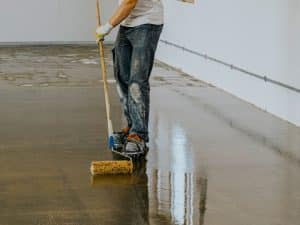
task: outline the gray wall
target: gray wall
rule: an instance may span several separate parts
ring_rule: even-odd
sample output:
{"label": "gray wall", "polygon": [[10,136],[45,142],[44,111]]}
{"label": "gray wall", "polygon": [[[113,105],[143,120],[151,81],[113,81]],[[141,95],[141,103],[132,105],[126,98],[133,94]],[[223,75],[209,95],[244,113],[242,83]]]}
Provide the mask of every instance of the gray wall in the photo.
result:
{"label": "gray wall", "polygon": [[[300,89],[300,59],[299,55],[300,49],[300,0],[229,0],[225,1],[213,0],[196,0],[195,4],[184,3],[173,0],[165,0],[165,28],[161,39],[218,59],[222,61],[275,80]],[[273,114],[300,126],[300,93],[286,89],[268,82],[246,75],[229,67],[195,55],[182,49],[161,42],[157,55],[159,59],[184,71],[200,79],[213,84]]]}
{"label": "gray wall", "polygon": [[[94,42],[95,38],[96,16],[95,0],[0,0],[0,43],[25,42]],[[101,0],[102,6],[103,22],[106,21],[117,5],[117,0]],[[111,36],[106,39],[110,41],[114,39],[115,31]]]}

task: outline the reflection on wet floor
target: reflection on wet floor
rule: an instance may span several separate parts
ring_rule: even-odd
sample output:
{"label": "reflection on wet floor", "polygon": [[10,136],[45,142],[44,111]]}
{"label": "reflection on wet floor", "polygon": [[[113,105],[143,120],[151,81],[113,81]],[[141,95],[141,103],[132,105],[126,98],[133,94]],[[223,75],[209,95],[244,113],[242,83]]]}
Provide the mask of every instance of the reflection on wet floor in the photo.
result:
{"label": "reflection on wet floor", "polygon": [[[106,123],[103,93],[97,60],[97,52],[94,47],[19,47],[17,48],[0,48],[0,138],[0,225],[154,225],[166,224],[175,225],[230,225],[234,224],[257,225],[299,225],[300,217],[300,137],[300,129],[276,118],[211,86],[158,62],[156,64],[151,78],[150,151],[146,161],[138,164],[133,176],[90,177],[89,165],[92,160],[111,160],[113,155],[107,150],[106,137]],[[106,49],[111,92],[113,120],[116,129],[122,126],[120,105],[112,75],[112,62],[109,56],[110,46]]]}
{"label": "reflection on wet floor", "polygon": [[152,218],[157,221],[158,224],[197,224],[201,225],[204,224],[205,211],[206,207],[207,187],[207,178],[197,177],[189,173],[172,173],[170,172],[166,173],[156,170],[151,173],[149,181],[149,193]]}
{"label": "reflection on wet floor", "polygon": [[104,177],[98,176],[91,178],[91,183],[93,188],[109,188],[132,189],[136,195],[131,200],[127,200],[128,207],[134,207],[123,209],[134,213],[128,224],[197,224],[201,225],[204,224],[204,219],[206,206],[207,184],[207,179],[204,177],[197,177],[190,173],[186,173],[182,172],[178,173],[168,172],[156,170],[146,171],[146,161],[136,169],[134,175],[118,176],[108,176]]}

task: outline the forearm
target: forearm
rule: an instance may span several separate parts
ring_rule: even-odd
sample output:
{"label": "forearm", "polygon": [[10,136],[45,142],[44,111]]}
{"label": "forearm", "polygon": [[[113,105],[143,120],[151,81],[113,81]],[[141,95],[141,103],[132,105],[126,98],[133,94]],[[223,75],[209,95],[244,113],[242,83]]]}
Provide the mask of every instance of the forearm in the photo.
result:
{"label": "forearm", "polygon": [[111,18],[110,17],[109,23],[114,27],[121,23],[122,21],[128,17],[131,12],[135,7],[138,0],[123,0],[123,1],[120,6],[119,6],[117,10]]}

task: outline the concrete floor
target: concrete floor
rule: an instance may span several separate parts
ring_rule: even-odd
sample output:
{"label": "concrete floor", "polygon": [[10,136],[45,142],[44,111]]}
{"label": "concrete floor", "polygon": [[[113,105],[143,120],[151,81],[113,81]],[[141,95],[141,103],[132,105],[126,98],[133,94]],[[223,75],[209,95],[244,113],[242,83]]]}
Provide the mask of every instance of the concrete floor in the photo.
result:
{"label": "concrete floor", "polygon": [[[92,160],[111,159],[111,155],[106,146],[106,126],[104,102],[96,48],[88,47],[20,47],[16,48],[0,48],[0,175],[0,225],[131,225],[135,224],[218,225],[300,225],[300,129],[274,117],[220,90],[156,62],[151,81],[152,85],[150,130],[151,134],[150,151],[146,163],[141,163],[133,176],[117,176],[92,179],[89,173],[89,165]],[[113,81],[110,86],[115,129],[121,127],[121,110]],[[109,73],[112,80],[112,64],[110,56],[107,60]]]}

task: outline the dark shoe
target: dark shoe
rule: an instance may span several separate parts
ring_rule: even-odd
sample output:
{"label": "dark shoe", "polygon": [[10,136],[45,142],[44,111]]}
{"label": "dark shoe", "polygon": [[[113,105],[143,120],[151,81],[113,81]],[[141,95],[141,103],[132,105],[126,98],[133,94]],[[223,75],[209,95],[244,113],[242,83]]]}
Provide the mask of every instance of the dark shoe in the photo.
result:
{"label": "dark shoe", "polygon": [[130,134],[127,138],[127,142],[125,146],[125,150],[124,153],[130,156],[137,155],[145,155],[148,151],[148,149],[146,145],[145,141],[136,134]]}
{"label": "dark shoe", "polygon": [[114,132],[112,136],[113,142],[113,144],[112,145],[114,150],[122,150],[124,146],[127,139],[128,134],[129,132],[129,128],[123,128],[125,129],[121,129],[123,130],[119,132]]}

